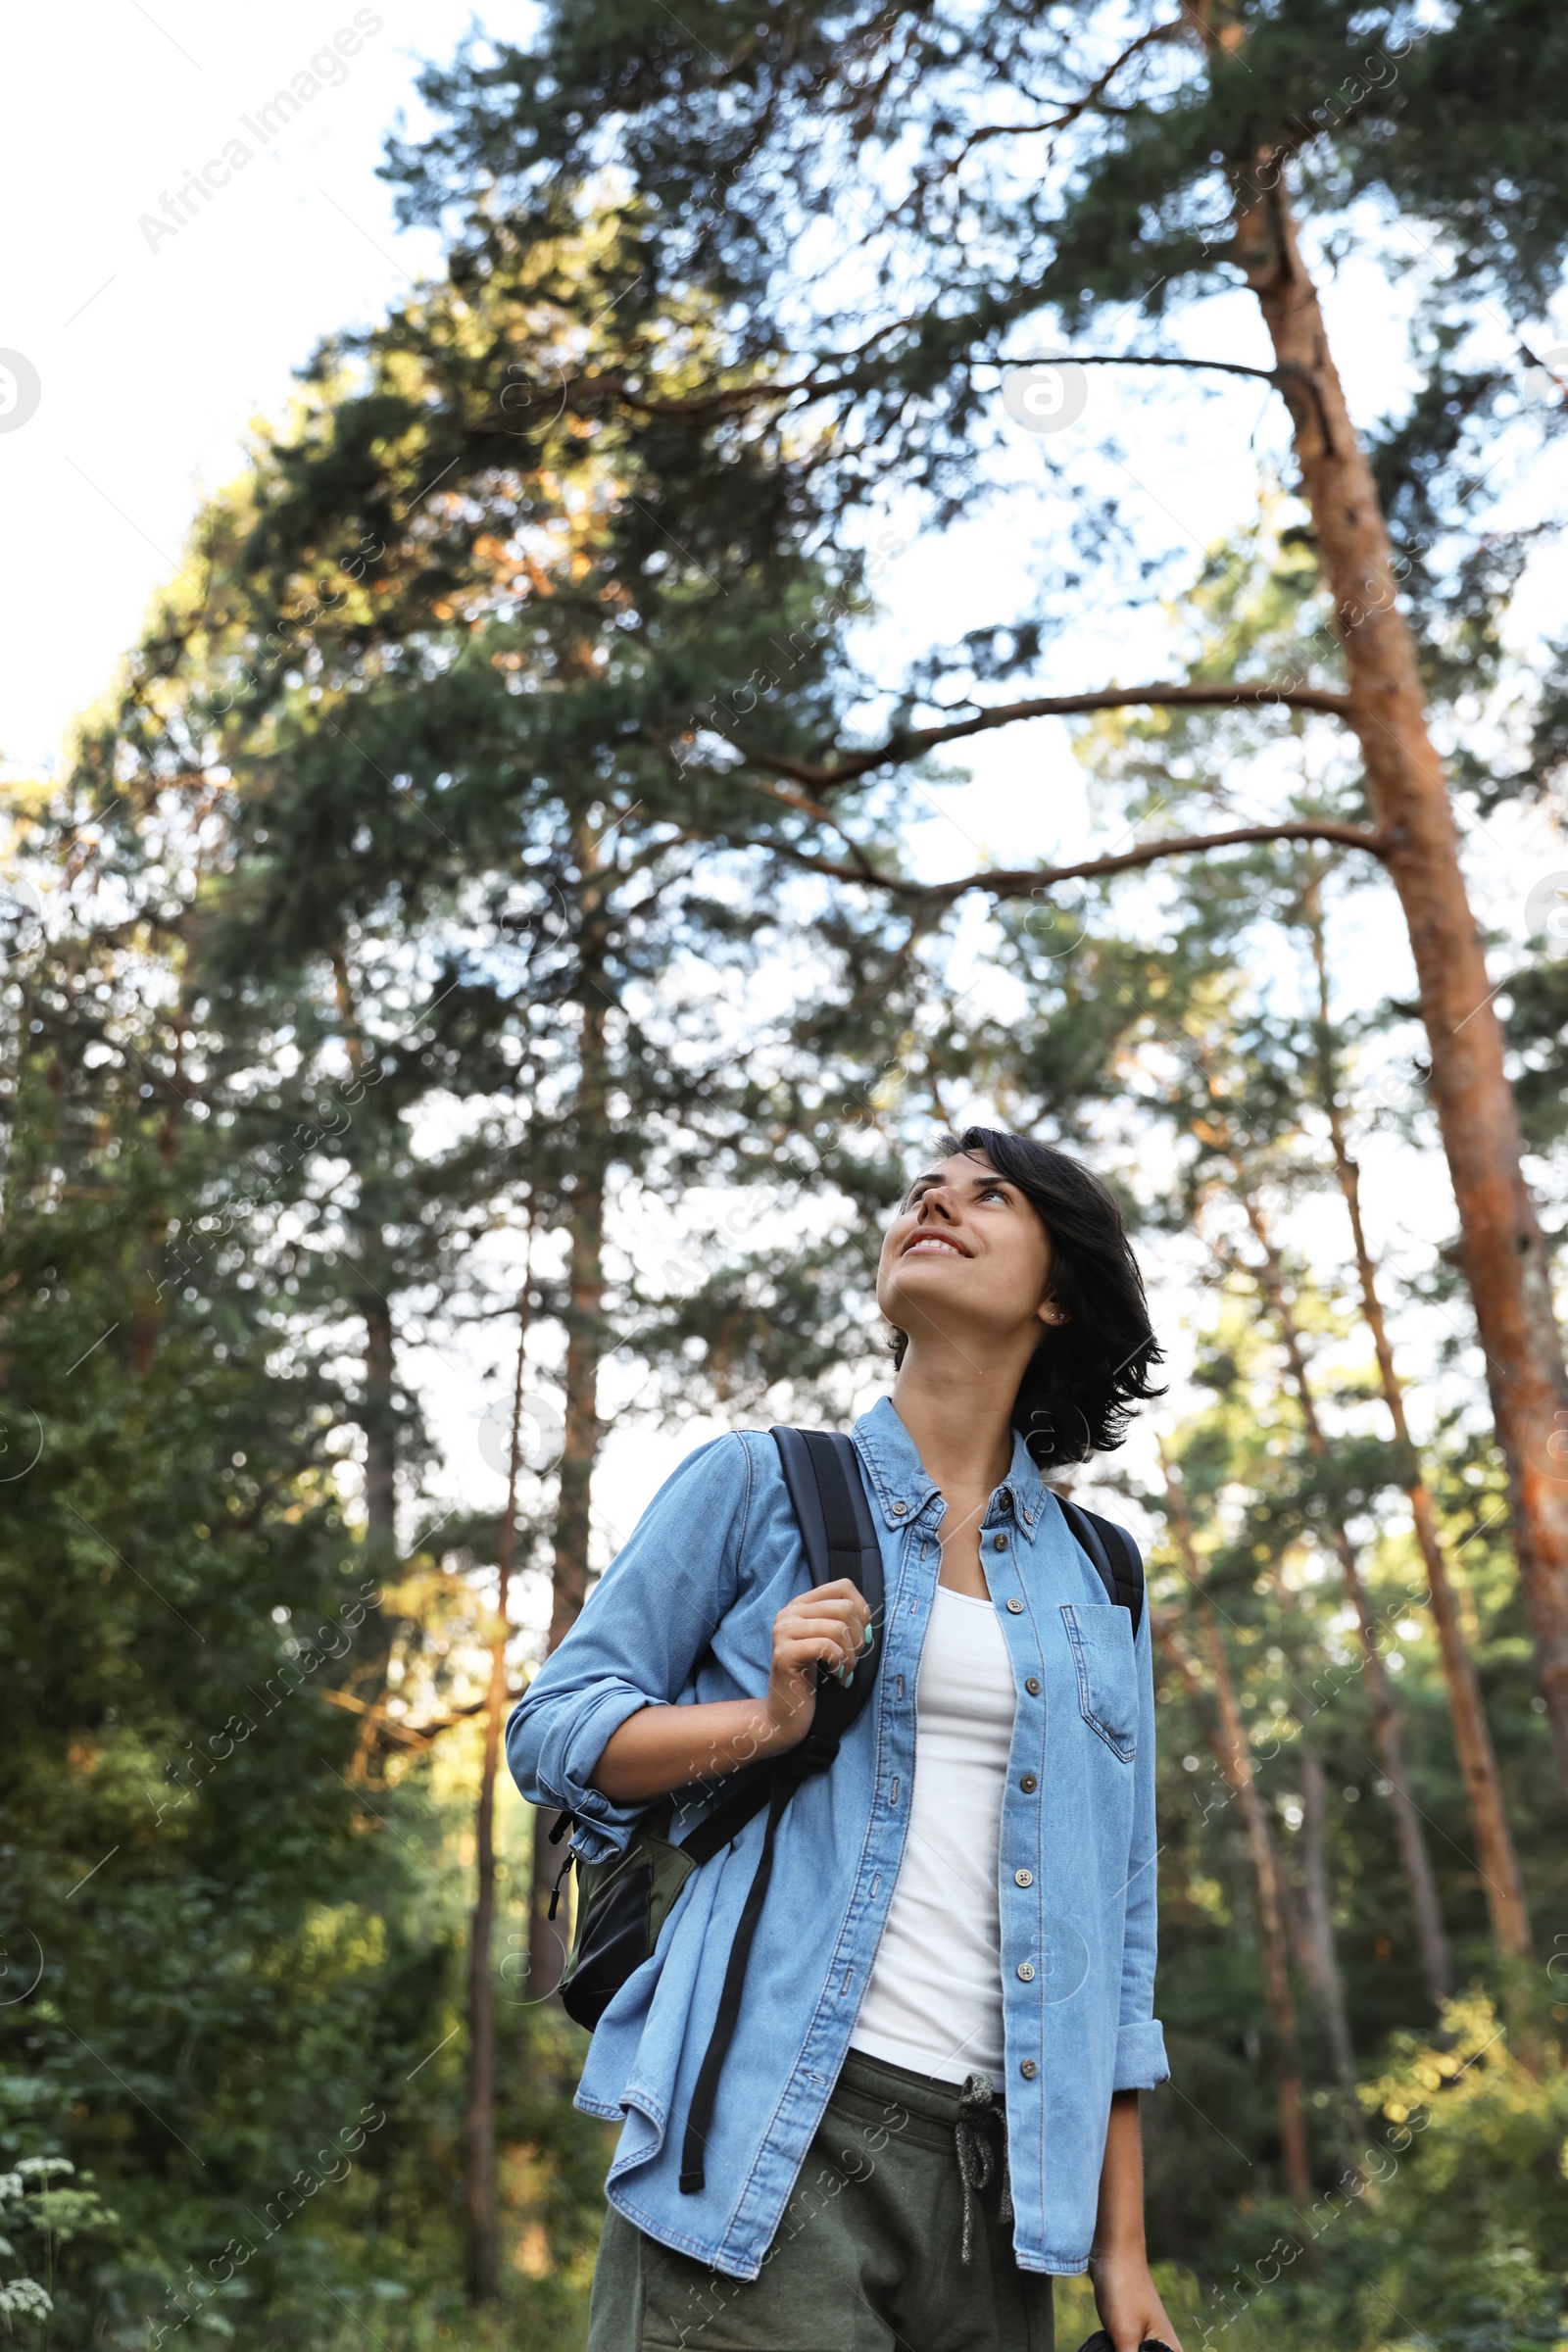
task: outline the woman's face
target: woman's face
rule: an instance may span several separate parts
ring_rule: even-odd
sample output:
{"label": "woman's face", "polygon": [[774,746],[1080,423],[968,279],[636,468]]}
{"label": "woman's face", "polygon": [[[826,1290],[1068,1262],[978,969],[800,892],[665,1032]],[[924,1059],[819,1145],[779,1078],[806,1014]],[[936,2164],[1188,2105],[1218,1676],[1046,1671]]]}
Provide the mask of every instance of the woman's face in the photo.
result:
{"label": "woman's face", "polygon": [[1031,1353],[1042,1325],[1062,1320],[1048,1297],[1052,1263],[1051,1242],[1045,1227],[1028,1199],[978,1154],[956,1154],[919,1177],[886,1235],[879,1264],[876,1298],[883,1313],[917,1348],[934,1340],[962,1345],[965,1337],[992,1346],[1024,1340]]}

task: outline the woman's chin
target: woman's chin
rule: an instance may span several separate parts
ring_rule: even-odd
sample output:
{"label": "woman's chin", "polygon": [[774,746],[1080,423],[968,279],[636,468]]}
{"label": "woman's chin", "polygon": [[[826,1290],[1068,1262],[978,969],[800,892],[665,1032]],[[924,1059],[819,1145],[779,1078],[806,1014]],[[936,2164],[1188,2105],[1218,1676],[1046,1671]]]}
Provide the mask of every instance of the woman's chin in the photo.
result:
{"label": "woman's chin", "polygon": [[969,1305],[963,1261],[952,1256],[945,1261],[934,1255],[911,1266],[901,1267],[897,1279],[888,1285],[882,1304],[884,1314],[901,1329],[910,1330],[906,1317],[931,1314],[945,1304],[949,1310],[965,1311]]}

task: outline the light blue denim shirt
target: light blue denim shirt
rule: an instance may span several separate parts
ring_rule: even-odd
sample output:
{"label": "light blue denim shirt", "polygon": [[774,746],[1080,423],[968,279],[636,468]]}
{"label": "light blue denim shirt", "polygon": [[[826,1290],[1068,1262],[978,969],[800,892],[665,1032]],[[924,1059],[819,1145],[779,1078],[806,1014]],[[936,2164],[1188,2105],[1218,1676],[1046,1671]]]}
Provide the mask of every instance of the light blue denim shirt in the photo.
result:
{"label": "light blue denim shirt", "polygon": [[[683,1886],[652,1956],[616,1994],[596,2031],[575,2103],[623,2127],[607,2184],[611,2202],[648,2235],[741,2279],[758,2276],[838,2075],[884,1925],[904,1845],[916,1754],[915,1684],[938,1578],[941,1499],[893,1405],[884,1398],[853,1430],[880,1536],[888,1602],[878,1682],[830,1770],[805,1783],[786,1809],[708,2146],[705,2190],[680,2192],[680,2137],[765,1824],[761,1815]],[[981,1560],[1009,1654],[1017,1697],[999,1849],[1007,2129],[1017,2263],[1027,2271],[1071,2275],[1087,2268],[1111,2091],[1157,2084],[1169,2072],[1152,2004],[1155,1952],[1153,1698],[1148,1611],[1137,1637],[1074,1540],[1019,1437],[1006,1482],[991,1496],[981,1534]],[[767,1689],[773,1617],[809,1581],[776,1448],[765,1433],[737,1432],[698,1448],[667,1481],[510,1720],[508,1760],[525,1797],[577,1815],[576,1846],[591,1860],[620,1849],[639,1815],[591,1787],[590,1776],[615,1728],[646,1704],[757,1696]]]}

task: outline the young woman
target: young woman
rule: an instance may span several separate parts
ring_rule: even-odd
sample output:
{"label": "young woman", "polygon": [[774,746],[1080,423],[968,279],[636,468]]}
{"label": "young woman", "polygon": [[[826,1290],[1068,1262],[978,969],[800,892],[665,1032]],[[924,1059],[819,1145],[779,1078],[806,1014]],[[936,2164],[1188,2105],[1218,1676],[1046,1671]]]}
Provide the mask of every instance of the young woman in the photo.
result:
{"label": "young woman", "polygon": [[667,1482],[511,1720],[508,1756],[525,1797],[573,1812],[576,1848],[592,1863],[619,1851],[650,1802],[791,1748],[810,1727],[819,1674],[847,1675],[873,1640],[883,1650],[872,1693],[828,1770],[802,1783],[783,1814],[697,2184],[681,2165],[681,2138],[765,1826],[760,1816],[685,1883],[652,1955],[620,1988],[595,2033],[576,2104],[622,2125],[594,2289],[589,2352],[1051,2352],[1051,2276],[1089,2272],[1114,2352],[1156,2338],[1181,2352],[1145,2259],[1139,2096],[1168,2072],[1152,2003],[1155,1936],[1152,1684],[1147,1612],[1137,1633],[1075,1540],[1039,1465],[1115,1444],[1159,1356],[1114,1200],[1068,1154],[988,1129],[948,1138],[892,1221],[880,1258],[877,1300],[895,1333],[896,1383],[853,1433],[884,1566],[884,1623],[847,1579],[811,1589],[776,1448],[764,1433],[737,1432],[698,1449]]}

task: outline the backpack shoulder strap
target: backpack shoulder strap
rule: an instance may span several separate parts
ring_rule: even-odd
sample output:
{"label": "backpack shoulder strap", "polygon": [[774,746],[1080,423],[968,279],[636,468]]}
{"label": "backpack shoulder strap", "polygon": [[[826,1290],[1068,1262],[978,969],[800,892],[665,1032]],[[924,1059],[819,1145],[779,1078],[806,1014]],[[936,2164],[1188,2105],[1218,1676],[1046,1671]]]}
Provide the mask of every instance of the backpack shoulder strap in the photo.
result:
{"label": "backpack shoulder strap", "polygon": [[[885,1604],[881,1553],[858,1457],[848,1435],[778,1427],[772,1430],[813,1586],[849,1576],[870,1604],[873,1625],[880,1629]],[[811,1732],[784,1760],[794,1781],[831,1764],[843,1736],[870,1697],[880,1653],[880,1642],[859,1663],[850,1689],[826,1677],[819,1688]],[[761,1759],[737,1773],[712,1807],[678,1843],[700,1865],[721,1850],[769,1803],[776,1768],[772,1759]]]}
{"label": "backpack shoulder strap", "polygon": [[1125,1528],[1059,1495],[1055,1496],[1070,1529],[1097,1571],[1112,1603],[1129,1609],[1135,1640],[1141,1627],[1145,1591],[1144,1569],[1137,1546]]}
{"label": "backpack shoulder strap", "polygon": [[[772,1432],[803,1538],[813,1585],[847,1577],[858,1587],[869,1605],[872,1626],[880,1632],[885,1601],[881,1551],[854,1442],[844,1433],[800,1430],[776,1426]],[[796,1758],[808,1771],[824,1768],[836,1755],[838,1743],[867,1702],[876,1678],[881,1645],[878,1642],[858,1663],[853,1682],[847,1689],[828,1677],[820,1681],[812,1728]]]}
{"label": "backpack shoulder strap", "polygon": [[[679,2180],[681,2193],[698,2193],[706,2184],[706,2157],[719,2079],[739,2014],[751,1945],[771,1876],[776,1829],[797,1786],[804,1780],[832,1766],[843,1735],[871,1694],[881,1643],[860,1659],[849,1689],[826,1677],[819,1684],[811,1729],[804,1740],[777,1760],[761,1760],[744,1768],[710,1814],[681,1842],[681,1850],[700,1863],[711,1857],[766,1806],[767,1820],[757,1869],[740,1916],[720,1990],[715,2019],[688,2107]],[[814,1586],[848,1575],[857,1582],[879,1621],[884,1600],[880,1546],[853,1442],[842,1434],[774,1427],[773,1434]]]}
{"label": "backpack shoulder strap", "polygon": [[775,1426],[772,1431],[814,1586],[847,1576],[858,1586],[871,1607],[873,1620],[879,1619],[884,1599],[881,1551],[854,1442],[845,1434]]}

